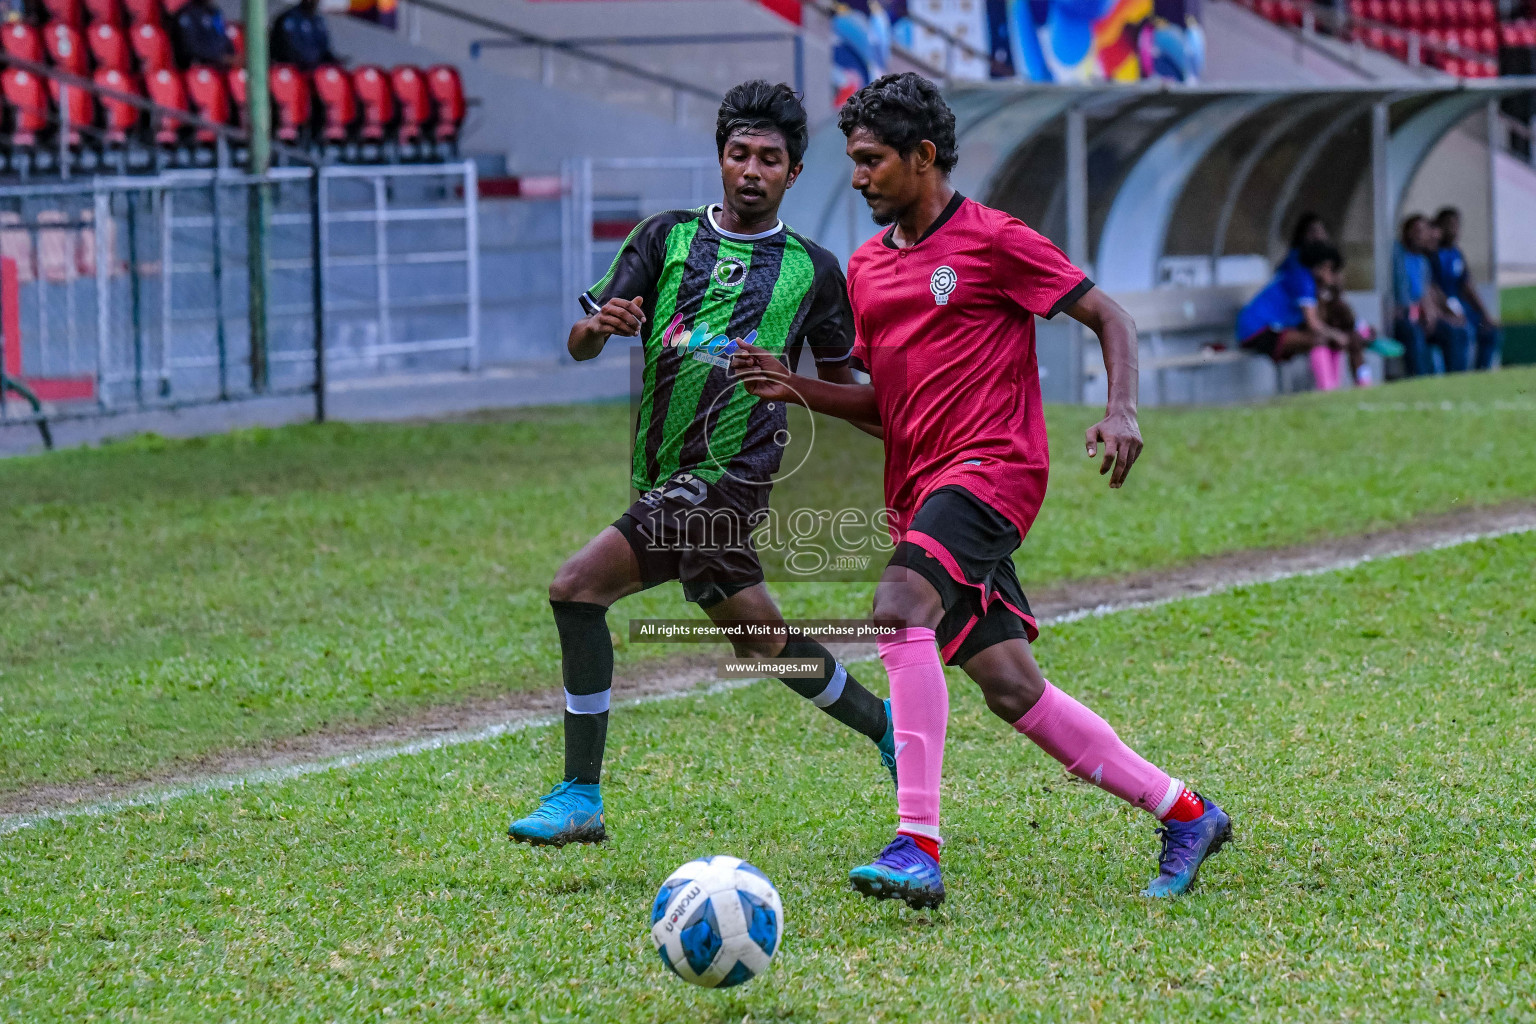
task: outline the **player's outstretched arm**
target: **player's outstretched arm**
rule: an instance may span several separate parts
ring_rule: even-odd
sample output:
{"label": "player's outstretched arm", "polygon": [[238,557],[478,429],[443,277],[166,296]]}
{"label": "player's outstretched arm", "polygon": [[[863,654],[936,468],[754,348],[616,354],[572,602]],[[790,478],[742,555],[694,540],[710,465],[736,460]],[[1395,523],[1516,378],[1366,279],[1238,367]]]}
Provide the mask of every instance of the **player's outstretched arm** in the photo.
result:
{"label": "player's outstretched arm", "polygon": [[872,385],[844,384],[799,375],[792,372],[776,357],[762,348],[741,342],[732,358],[731,370],[748,392],[766,400],[799,404],[813,411],[848,420],[856,425],[879,425],[880,417]]}
{"label": "player's outstretched arm", "polygon": [[[831,384],[857,386],[857,382],[849,365],[845,362],[837,365],[817,365],[817,374],[820,379]],[[872,422],[864,421],[853,421],[852,425],[875,438],[883,440],[884,435],[883,426],[878,420]]]}
{"label": "player's outstretched arm", "polygon": [[1128,312],[1100,289],[1094,286],[1066,312],[1095,333],[1101,345],[1108,379],[1108,399],[1105,417],[1086,430],[1086,447],[1089,458],[1097,458],[1102,447],[1101,475],[1111,472],[1110,487],[1119,488],[1142,451],[1143,443],[1137,419],[1138,366],[1136,325]]}
{"label": "player's outstretched arm", "polygon": [[609,300],[595,313],[578,321],[572,326],[568,339],[568,350],[575,360],[582,361],[594,358],[601,353],[609,337],[616,334],[622,337],[637,337],[646,319],[642,310],[643,298],[639,297],[629,300],[615,297]]}

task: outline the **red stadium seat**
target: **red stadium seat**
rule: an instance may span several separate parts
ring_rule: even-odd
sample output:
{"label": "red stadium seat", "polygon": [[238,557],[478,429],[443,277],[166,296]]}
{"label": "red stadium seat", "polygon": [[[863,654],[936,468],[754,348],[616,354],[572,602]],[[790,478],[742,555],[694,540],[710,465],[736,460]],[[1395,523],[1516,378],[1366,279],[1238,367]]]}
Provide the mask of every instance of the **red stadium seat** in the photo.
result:
{"label": "red stadium seat", "polygon": [[124,23],[124,13],[121,0],[86,0],[84,5],[93,23],[107,23],[120,26]]}
{"label": "red stadium seat", "polygon": [[384,71],[376,66],[365,65],[355,68],[352,72],[353,87],[360,103],[362,114],[361,139],[368,141],[382,141],[395,118],[396,104],[390,80]]}
{"label": "red stadium seat", "polygon": [[53,64],[63,70],[75,75],[86,76],[90,74],[90,55],[82,40],[79,31],[62,21],[53,21],[46,26],[43,33],[45,44]]}
{"label": "red stadium seat", "polygon": [[[100,101],[104,114],[104,139],[109,145],[126,145],[130,133],[136,129],[142,116],[141,109],[125,101],[102,95]],[[99,87],[142,97],[142,91],[132,76],[123,70],[102,67],[93,78]]]}
{"label": "red stadium seat", "polygon": [[270,87],[275,107],[275,135],[281,141],[292,143],[298,141],[311,119],[312,111],[311,85],[307,77],[295,67],[290,65],[278,65],[272,68],[270,75]]}
{"label": "red stadium seat", "polygon": [[1440,65],[1444,71],[1454,76],[1459,77],[1463,77],[1463,63],[1459,58],[1453,57],[1446,57]]}
{"label": "red stadium seat", "polygon": [[167,18],[172,18],[181,11],[181,9],[187,6],[190,0],[162,0],[162,5],[164,13]]}
{"label": "red stadium seat", "polygon": [[[68,87],[66,100],[64,96],[64,86],[59,81],[49,80],[50,93],[56,108],[62,112],[67,106],[70,128],[68,142],[69,146],[79,146],[82,136],[82,127],[94,126],[96,118],[96,106],[94,97],[90,91],[81,87]],[[60,119],[61,127],[63,118],[61,112]]]}
{"label": "red stadium seat", "polygon": [[1366,28],[1363,34],[1365,45],[1372,49],[1383,51],[1387,48],[1387,36],[1384,30],[1374,26]]}
{"label": "red stadium seat", "polygon": [[1421,0],[1408,0],[1406,7],[1406,26],[1414,30],[1422,30],[1424,26],[1424,11]]}
{"label": "red stadium seat", "polygon": [[323,66],[314,72],[314,91],[324,110],[323,137],[328,141],[342,141],[347,138],[358,113],[357,98],[350,75],[342,68],[335,66]]}
{"label": "red stadium seat", "polygon": [[432,116],[432,103],[424,77],[417,67],[402,64],[391,72],[391,82],[400,113],[398,136],[401,143],[411,143],[419,140]]}
{"label": "red stadium seat", "polygon": [[11,22],[0,29],[0,43],[8,56],[41,64],[45,59],[45,51],[41,35],[36,28],[24,22]]}
{"label": "red stadium seat", "polygon": [[1386,9],[1386,20],[1388,24],[1395,26],[1402,27],[1407,25],[1407,18],[1406,7],[1403,0],[1387,0]]}
{"label": "red stadium seat", "polygon": [[1455,33],[1456,40],[1465,51],[1476,53],[1479,49],[1479,33],[1477,29],[1469,27],[1464,27]]}
{"label": "red stadium seat", "polygon": [[123,72],[131,72],[133,68],[133,55],[126,36],[118,26],[110,22],[100,21],[92,24],[87,34],[87,42],[98,66],[105,69]]}
{"label": "red stadium seat", "polygon": [[155,141],[162,145],[173,145],[178,142],[185,123],[182,119],[175,117],[173,112],[188,112],[188,106],[185,87],[181,74],[172,68],[161,68],[149,74],[146,79],[146,90],[150,99],[158,106],[167,109],[158,112],[159,126],[155,134]]}
{"label": "red stadium seat", "polygon": [[24,146],[36,144],[39,133],[47,129],[50,119],[50,105],[44,84],[38,77],[23,69],[7,68],[0,76],[0,91],[13,112],[11,140],[12,145]]}
{"label": "red stadium seat", "polygon": [[1438,28],[1442,26],[1443,14],[1441,0],[1424,0],[1424,23],[1427,28]]}
{"label": "red stadium seat", "polygon": [[133,24],[146,23],[159,24],[162,19],[162,9],[160,0],[124,0],[124,4],[130,20]]}
{"label": "red stadium seat", "polygon": [[1368,0],[1367,8],[1369,20],[1379,23],[1385,23],[1386,17],[1386,5],[1385,0]]}
{"label": "red stadium seat", "polygon": [[247,112],[249,101],[249,77],[246,68],[240,67],[227,71],[227,84],[233,107],[234,123],[243,128],[248,124]]}
{"label": "red stadium seat", "polygon": [[47,13],[50,22],[62,22],[78,29],[83,28],[84,22],[84,11],[81,5],[81,0],[43,0],[43,6]]}
{"label": "red stadium seat", "polygon": [[1407,61],[1409,53],[1409,45],[1407,37],[1399,32],[1387,35],[1385,50],[1397,60]]}
{"label": "red stadium seat", "polygon": [[456,138],[464,120],[467,108],[461,77],[456,69],[447,65],[439,65],[428,69],[427,74],[428,89],[433,99],[436,110],[436,122],[435,135],[438,140],[448,140]]}
{"label": "red stadium seat", "polygon": [[150,22],[142,22],[134,25],[130,32],[131,46],[141,62],[146,78],[153,72],[164,69],[176,67],[174,51],[168,35],[158,24]]}
{"label": "red stadium seat", "polygon": [[238,61],[243,63],[246,57],[246,35],[244,25],[234,22],[229,22],[226,26],[225,33],[230,43],[234,58]]}
{"label": "red stadium seat", "polygon": [[1479,0],[1478,7],[1478,21],[1479,25],[1490,27],[1496,26],[1498,21],[1498,12],[1496,0]]}
{"label": "red stadium seat", "polygon": [[[185,75],[185,86],[193,111],[204,120],[223,125],[231,124],[231,101],[225,74],[217,69],[206,66],[195,66]],[[196,133],[197,142],[212,143],[217,141],[218,133],[213,128],[199,127]]]}

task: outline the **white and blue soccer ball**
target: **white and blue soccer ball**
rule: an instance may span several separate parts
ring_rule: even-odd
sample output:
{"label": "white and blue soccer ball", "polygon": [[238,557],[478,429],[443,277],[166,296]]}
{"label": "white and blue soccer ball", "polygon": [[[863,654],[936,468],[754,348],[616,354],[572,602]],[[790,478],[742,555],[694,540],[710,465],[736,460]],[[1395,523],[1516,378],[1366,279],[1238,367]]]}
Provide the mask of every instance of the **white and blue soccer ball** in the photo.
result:
{"label": "white and blue soccer ball", "polygon": [[782,903],[775,887],[759,869],[733,856],[713,856],[689,861],[666,878],[653,904],[651,935],[661,957],[670,970],[688,982],[709,988],[737,986],[767,969],[781,942],[783,925]]}

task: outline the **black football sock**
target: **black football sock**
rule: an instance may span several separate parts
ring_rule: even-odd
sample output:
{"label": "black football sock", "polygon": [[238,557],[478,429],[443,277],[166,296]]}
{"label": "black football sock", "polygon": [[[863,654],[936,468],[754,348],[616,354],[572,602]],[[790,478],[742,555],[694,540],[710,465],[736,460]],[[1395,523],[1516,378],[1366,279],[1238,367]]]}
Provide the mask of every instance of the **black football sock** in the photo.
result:
{"label": "black football sock", "polygon": [[865,689],[823,645],[806,637],[792,635],[778,657],[782,659],[821,658],[825,670],[820,678],[788,678],[781,680],[798,694],[810,700],[833,718],[878,743],[886,735],[887,717],[883,701]]}
{"label": "black football sock", "polygon": [[565,780],[588,784],[599,783],[606,739],[613,671],[613,648],[606,621],[606,607],[584,602],[550,601],[562,649],[562,671],[567,709],[564,718],[565,760]]}

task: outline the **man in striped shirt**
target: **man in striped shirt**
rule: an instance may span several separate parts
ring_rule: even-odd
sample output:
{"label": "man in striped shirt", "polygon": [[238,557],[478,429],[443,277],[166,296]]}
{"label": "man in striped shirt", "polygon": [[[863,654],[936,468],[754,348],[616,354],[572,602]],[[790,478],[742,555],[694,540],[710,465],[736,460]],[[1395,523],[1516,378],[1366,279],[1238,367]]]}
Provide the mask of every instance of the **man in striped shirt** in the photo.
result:
{"label": "man in striped shirt", "polygon": [[895,750],[888,703],[866,691],[820,643],[789,631],[766,587],[751,532],[763,517],[788,432],[785,403],[758,400],[730,373],[731,354],[745,341],[794,366],[804,345],[811,348],[821,380],[849,384],[853,331],[843,275],[835,256],[785,226],[777,215],[782,198],[800,171],[808,136],[805,110],[789,86],[754,80],[730,90],[719,109],[716,134],[725,196],[719,204],[652,215],[633,230],[602,280],[580,298],[589,315],[573,325],[567,347],[578,361],[596,357],[613,335],[640,339],[646,363],[630,477],[641,498],[559,568],[549,592],[561,643],[566,700],[564,777],[529,816],[511,823],[510,838],[545,846],[606,839],[599,785],[614,662],[605,611],[620,598],[672,580],[718,624],[768,624],[767,633],[732,640],[738,655],[820,660],[823,670],[816,678],[785,678],[785,683],[839,721],[873,740],[894,778]]}

